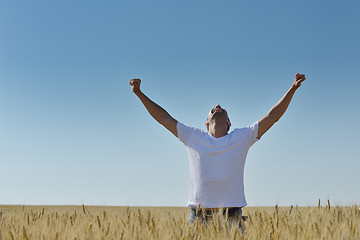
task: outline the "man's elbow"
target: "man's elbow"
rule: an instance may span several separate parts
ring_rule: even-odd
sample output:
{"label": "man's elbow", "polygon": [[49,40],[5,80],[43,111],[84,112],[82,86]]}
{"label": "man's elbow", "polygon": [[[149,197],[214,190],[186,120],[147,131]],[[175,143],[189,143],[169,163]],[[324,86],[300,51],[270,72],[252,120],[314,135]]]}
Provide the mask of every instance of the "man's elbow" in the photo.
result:
{"label": "man's elbow", "polygon": [[282,114],[278,111],[271,111],[270,113],[269,111],[268,118],[269,118],[271,122],[276,123],[280,119]]}

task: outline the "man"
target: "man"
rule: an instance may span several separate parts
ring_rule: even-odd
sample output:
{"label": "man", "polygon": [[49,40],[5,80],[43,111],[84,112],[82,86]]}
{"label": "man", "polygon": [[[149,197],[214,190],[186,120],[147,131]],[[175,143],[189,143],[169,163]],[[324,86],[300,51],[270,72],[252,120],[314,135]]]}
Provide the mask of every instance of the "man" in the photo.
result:
{"label": "man", "polygon": [[[296,73],[294,81],[291,87],[287,92],[271,109],[262,119],[247,127],[239,129],[234,129],[232,132],[228,133],[231,123],[226,110],[219,105],[209,111],[207,120],[205,124],[208,130],[208,133],[196,128],[189,127],[179,122],[172,117],[162,108],[147,97],[140,89],[141,79],[133,79],[129,82],[132,87],[132,91],[136,94],[152,117],[161,124],[179,139],[187,147],[190,169],[190,188],[188,206],[191,207],[189,222],[193,222],[197,218],[205,220],[211,216],[213,210],[221,209],[225,209],[229,218],[241,220],[242,214],[241,208],[247,205],[244,193],[243,175],[246,156],[249,149],[266,132],[279,120],[286,110],[296,90],[300,87],[302,82],[306,79],[304,74]],[[239,226],[242,230],[241,221]]]}

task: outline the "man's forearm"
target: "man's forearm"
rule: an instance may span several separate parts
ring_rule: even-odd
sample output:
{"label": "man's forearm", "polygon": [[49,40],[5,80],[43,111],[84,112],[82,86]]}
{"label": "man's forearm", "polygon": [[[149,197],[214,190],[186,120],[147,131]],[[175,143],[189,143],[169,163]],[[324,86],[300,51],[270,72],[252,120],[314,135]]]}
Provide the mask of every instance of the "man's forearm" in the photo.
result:
{"label": "man's forearm", "polygon": [[257,138],[260,139],[262,135],[266,132],[280,119],[287,109],[290,103],[295,92],[301,85],[301,84],[306,78],[304,74],[297,73],[295,76],[295,79],[293,84],[289,90],[287,92],[271,109],[263,118],[259,120],[259,125]]}
{"label": "man's forearm", "polygon": [[177,122],[178,121],[173,118],[161,107],[148,98],[146,95],[141,92],[140,88],[141,80],[136,78],[129,80],[129,83],[132,87],[132,91],[136,94],[152,117],[158,122],[171,132],[174,136],[178,137],[177,130]]}
{"label": "man's forearm", "polygon": [[137,96],[141,101],[149,113],[155,120],[161,124],[163,124],[166,119],[172,118],[169,113],[168,114],[165,110],[150,99],[143,93],[140,91],[135,93]]}
{"label": "man's forearm", "polygon": [[269,112],[268,115],[276,121],[278,121],[285,112],[287,109],[289,105],[296,90],[296,88],[293,84],[292,86],[287,92],[272,108]]}

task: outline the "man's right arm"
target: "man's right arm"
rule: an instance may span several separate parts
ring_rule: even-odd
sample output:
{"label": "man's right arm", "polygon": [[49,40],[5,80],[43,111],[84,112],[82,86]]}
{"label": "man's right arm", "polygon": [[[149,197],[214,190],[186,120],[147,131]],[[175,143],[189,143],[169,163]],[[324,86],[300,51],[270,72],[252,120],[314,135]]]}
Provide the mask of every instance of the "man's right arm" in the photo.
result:
{"label": "man's right arm", "polygon": [[144,94],[140,89],[141,80],[139,79],[131,79],[129,83],[132,87],[132,90],[141,101],[151,116],[158,122],[166,128],[171,132],[177,137],[178,137],[177,130],[177,120],[176,120],[168,113],[161,107],[155,103]]}

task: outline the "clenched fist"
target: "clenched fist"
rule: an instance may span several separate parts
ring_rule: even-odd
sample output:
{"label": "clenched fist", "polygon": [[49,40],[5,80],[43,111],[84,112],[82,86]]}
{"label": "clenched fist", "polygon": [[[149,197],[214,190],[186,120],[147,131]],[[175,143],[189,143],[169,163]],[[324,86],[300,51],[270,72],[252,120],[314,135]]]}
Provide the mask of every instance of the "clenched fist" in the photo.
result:
{"label": "clenched fist", "polygon": [[300,87],[302,82],[305,80],[306,80],[306,78],[304,74],[296,73],[295,78],[293,85],[295,88],[296,89]]}
{"label": "clenched fist", "polygon": [[135,93],[140,92],[140,88],[141,80],[139,79],[131,79],[129,82],[129,83],[132,87],[132,91]]}

